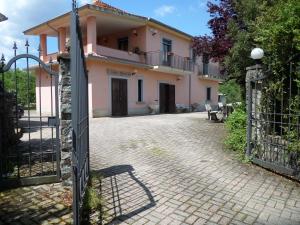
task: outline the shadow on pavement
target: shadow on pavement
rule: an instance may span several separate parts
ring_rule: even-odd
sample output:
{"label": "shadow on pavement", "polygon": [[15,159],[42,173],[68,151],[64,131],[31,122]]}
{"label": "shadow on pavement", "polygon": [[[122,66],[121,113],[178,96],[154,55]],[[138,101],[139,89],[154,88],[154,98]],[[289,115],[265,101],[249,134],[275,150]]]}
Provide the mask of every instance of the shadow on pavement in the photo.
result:
{"label": "shadow on pavement", "polygon": [[130,165],[119,165],[92,172],[101,176],[101,180],[98,188],[100,189],[101,196],[104,201],[102,208],[101,213],[99,220],[103,222],[100,224],[118,224],[134,216],[139,214],[144,211],[156,205],[154,198],[151,192],[141,180],[136,177],[134,168]]}

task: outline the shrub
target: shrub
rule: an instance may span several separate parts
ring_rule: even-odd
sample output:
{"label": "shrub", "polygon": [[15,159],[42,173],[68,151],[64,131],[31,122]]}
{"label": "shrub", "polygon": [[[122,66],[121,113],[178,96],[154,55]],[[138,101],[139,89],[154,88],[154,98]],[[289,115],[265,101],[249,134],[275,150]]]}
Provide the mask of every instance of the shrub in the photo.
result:
{"label": "shrub", "polygon": [[228,134],[225,140],[225,146],[229,149],[236,152],[243,159],[245,159],[246,138],[247,117],[244,106],[238,106],[235,110],[228,118],[225,123],[226,129],[227,127]]}

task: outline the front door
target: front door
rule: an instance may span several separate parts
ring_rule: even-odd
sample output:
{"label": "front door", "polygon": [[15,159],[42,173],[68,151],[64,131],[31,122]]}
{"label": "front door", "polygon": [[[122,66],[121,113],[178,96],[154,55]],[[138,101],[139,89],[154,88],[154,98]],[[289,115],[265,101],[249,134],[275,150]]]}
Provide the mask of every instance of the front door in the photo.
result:
{"label": "front door", "polygon": [[159,97],[160,113],[175,113],[176,109],[175,102],[175,85],[173,85],[161,83],[159,89]]}
{"label": "front door", "polygon": [[128,113],[128,108],[127,89],[127,81],[126,79],[122,79],[112,78],[112,116],[126,116]]}

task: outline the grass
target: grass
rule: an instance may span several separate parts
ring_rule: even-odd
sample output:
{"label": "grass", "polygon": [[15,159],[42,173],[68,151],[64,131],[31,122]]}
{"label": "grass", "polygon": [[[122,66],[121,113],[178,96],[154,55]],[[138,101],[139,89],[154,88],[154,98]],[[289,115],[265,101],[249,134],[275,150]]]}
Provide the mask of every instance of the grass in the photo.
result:
{"label": "grass", "polygon": [[156,156],[161,156],[166,154],[166,150],[162,148],[158,147],[154,147],[152,148],[151,149],[151,153]]}
{"label": "grass", "polygon": [[105,202],[102,196],[100,185],[103,178],[102,176],[97,173],[90,173],[90,178],[83,201],[82,212],[82,224],[94,224],[91,220],[91,216],[96,213],[98,214],[98,222],[101,221],[105,220],[107,216],[105,212],[103,212],[103,207],[105,204]]}

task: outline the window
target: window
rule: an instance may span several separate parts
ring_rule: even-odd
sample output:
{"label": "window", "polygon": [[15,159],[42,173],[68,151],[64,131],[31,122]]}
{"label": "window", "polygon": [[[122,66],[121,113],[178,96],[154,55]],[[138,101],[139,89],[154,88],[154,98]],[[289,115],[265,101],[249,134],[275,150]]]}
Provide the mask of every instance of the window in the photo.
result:
{"label": "window", "polygon": [[126,37],[118,39],[118,48],[119,50],[128,51],[128,44],[129,46],[128,41],[128,37]]}
{"label": "window", "polygon": [[144,80],[140,79],[138,81],[138,102],[142,102],[143,100],[143,81]]}
{"label": "window", "polygon": [[208,75],[209,73],[208,68],[209,62],[209,58],[208,54],[206,54],[204,53],[202,57],[203,69],[203,75]]}
{"label": "window", "polygon": [[206,92],[206,101],[211,101],[211,87],[207,87]]}
{"label": "window", "polygon": [[171,60],[172,54],[171,56],[172,46],[172,41],[167,39],[163,38],[162,43],[162,61],[163,65],[165,65],[170,66],[171,64]]}

